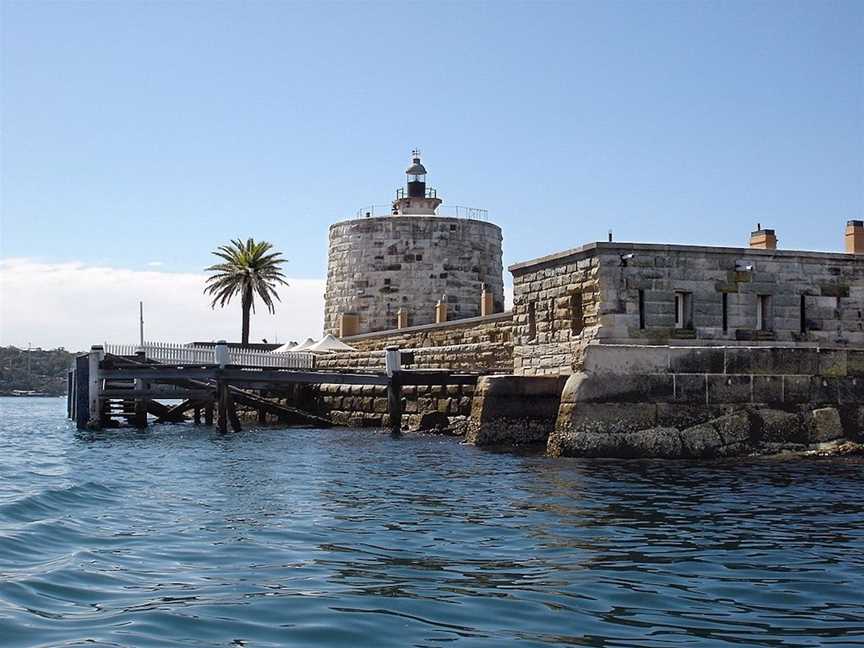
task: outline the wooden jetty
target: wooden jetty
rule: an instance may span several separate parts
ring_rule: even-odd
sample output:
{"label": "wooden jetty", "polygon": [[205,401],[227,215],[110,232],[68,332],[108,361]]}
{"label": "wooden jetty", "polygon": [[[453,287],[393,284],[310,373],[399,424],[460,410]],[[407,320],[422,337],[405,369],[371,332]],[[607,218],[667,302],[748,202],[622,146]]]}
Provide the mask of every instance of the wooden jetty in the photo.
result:
{"label": "wooden jetty", "polygon": [[[68,375],[67,416],[75,421],[78,429],[98,429],[125,424],[140,428],[147,427],[152,415],[154,423],[185,421],[187,412],[192,412],[195,424],[200,424],[202,412],[207,425],[215,424],[221,432],[241,430],[237,405],[258,412],[258,420],[263,422],[268,414],[275,415],[280,421],[329,425],[331,421],[303,408],[296,397],[302,385],[337,384],[387,386],[389,424],[394,433],[401,431],[402,411],[402,386],[475,384],[479,374],[441,370],[407,370],[402,368],[399,349],[391,346],[386,350],[384,371],[343,371],[315,369],[313,354],[280,354],[230,349],[223,340],[211,348],[170,345],[131,347],[93,346],[89,353],[77,357]],[[273,399],[294,398],[295,407]],[[180,400],[177,404],[166,405],[159,400]]]}

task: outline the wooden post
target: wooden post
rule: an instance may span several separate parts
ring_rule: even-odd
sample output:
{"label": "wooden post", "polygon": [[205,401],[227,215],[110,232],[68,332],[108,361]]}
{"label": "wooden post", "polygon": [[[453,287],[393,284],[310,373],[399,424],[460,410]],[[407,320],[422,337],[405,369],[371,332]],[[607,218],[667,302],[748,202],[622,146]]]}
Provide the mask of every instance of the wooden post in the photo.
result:
{"label": "wooden post", "polygon": [[258,425],[262,425],[266,424],[266,412],[263,408],[259,408],[258,411]]}
{"label": "wooden post", "polygon": [[197,426],[201,424],[201,407],[197,405],[194,409],[194,426],[195,424]]}
{"label": "wooden post", "polygon": [[227,386],[221,379],[217,379],[217,429],[222,433],[227,433],[228,424],[227,417]]}
{"label": "wooden post", "polygon": [[213,426],[214,410],[214,403],[213,399],[209,399],[206,404],[204,411],[205,421],[205,425],[209,426]]}
{"label": "wooden post", "polygon": [[388,410],[392,435],[396,435],[401,434],[402,409],[401,404],[401,387],[400,378],[401,366],[400,351],[397,346],[389,346],[385,348],[385,366],[386,372],[390,380],[387,386]]}
{"label": "wooden post", "polygon": [[390,421],[391,431],[392,435],[397,435],[401,434],[402,420],[401,394],[400,373],[395,372],[391,377],[387,387],[388,411]]}
{"label": "wooden post", "polygon": [[89,357],[86,355],[81,355],[76,358],[75,383],[75,419],[77,429],[86,429],[89,418]]}
{"label": "wooden post", "polygon": [[70,370],[67,373],[67,418],[71,419],[73,416],[72,410],[73,396],[73,380],[74,372]]}
{"label": "wooden post", "polygon": [[93,345],[88,357],[88,399],[89,424],[97,428],[101,428],[103,421],[101,395],[101,379],[99,373],[99,363],[104,357],[104,351],[102,345]]}
{"label": "wooden post", "polygon": [[[147,427],[147,399],[142,396],[134,399],[134,416],[133,423],[136,428],[143,429]],[[134,380],[134,389],[137,391],[142,391],[147,388],[149,388],[149,384],[140,379]],[[144,363],[146,359],[145,351],[139,349],[135,354],[137,362]]]}
{"label": "wooden post", "polygon": [[235,432],[240,432],[242,429],[236,409],[236,404],[226,385],[226,406],[228,418],[232,429]]}

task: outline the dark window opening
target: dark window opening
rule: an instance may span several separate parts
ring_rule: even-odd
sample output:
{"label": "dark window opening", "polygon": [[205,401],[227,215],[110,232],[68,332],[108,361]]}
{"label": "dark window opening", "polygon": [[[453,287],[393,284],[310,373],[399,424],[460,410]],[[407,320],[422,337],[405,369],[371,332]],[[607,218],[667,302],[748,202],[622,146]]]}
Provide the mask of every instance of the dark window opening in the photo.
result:
{"label": "dark window opening", "polygon": [[571,334],[576,335],[580,334],[584,328],[583,301],[582,292],[578,292],[571,294],[569,299],[570,303]]}
{"label": "dark window opening", "polygon": [[533,340],[536,336],[536,309],[535,302],[531,301],[528,305],[528,336],[529,340]]}
{"label": "dark window opening", "polygon": [[806,313],[806,295],[802,294],[800,297],[800,333],[804,334],[807,332]]}
{"label": "dark window opening", "polygon": [[675,328],[680,329],[693,329],[693,312],[692,293],[680,291],[676,291],[674,295],[675,311]]}
{"label": "dark window opening", "polygon": [[756,329],[760,331],[771,331],[773,328],[771,309],[771,295],[757,295]]}
{"label": "dark window opening", "polygon": [[639,328],[644,330],[646,325],[645,310],[645,291],[642,289],[638,289],[638,299],[639,321]]}
{"label": "dark window opening", "polygon": [[724,333],[728,332],[728,293],[723,292],[722,295],[722,330]]}

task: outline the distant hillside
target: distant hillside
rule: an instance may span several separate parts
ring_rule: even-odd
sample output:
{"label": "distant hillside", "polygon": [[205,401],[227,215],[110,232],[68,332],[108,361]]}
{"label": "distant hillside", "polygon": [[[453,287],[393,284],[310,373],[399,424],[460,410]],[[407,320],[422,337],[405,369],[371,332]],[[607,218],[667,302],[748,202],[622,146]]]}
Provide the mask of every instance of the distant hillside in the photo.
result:
{"label": "distant hillside", "polygon": [[66,376],[74,355],[61,348],[52,350],[32,349],[29,353],[29,371],[28,367],[28,350],[11,347],[0,347],[0,395],[9,395],[16,391],[34,391],[50,395],[61,395],[66,393]]}

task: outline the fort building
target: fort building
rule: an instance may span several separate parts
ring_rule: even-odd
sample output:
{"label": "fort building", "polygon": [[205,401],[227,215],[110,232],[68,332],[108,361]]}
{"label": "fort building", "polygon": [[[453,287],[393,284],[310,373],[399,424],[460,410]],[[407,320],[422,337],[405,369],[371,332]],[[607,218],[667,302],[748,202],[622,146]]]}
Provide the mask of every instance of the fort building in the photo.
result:
{"label": "fort building", "polygon": [[398,190],[395,198],[385,210],[373,207],[361,209],[355,218],[335,223],[329,229],[328,270],[325,297],[325,332],[342,337],[469,318],[501,312],[504,308],[501,228],[489,221],[485,209],[446,207],[434,188],[427,186],[427,173],[416,150],[406,173],[405,187]]}
{"label": "fort building", "polygon": [[[545,443],[552,455],[702,458],[806,447],[864,435],[864,222],[852,219],[838,235],[843,252],[779,250],[777,231],[757,225],[746,247],[733,247],[597,242],[509,266],[515,291],[512,311],[451,321],[431,321],[358,334],[346,340],[358,350],[326,359],[328,366],[367,368],[381,365],[385,346],[396,345],[407,351],[408,366],[488,372],[474,388],[457,391],[415,390],[406,396],[409,417],[418,427],[463,421],[468,441],[482,445]],[[322,407],[354,424],[378,424],[384,415],[375,412],[373,398],[365,412],[364,400],[322,390]]]}

